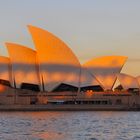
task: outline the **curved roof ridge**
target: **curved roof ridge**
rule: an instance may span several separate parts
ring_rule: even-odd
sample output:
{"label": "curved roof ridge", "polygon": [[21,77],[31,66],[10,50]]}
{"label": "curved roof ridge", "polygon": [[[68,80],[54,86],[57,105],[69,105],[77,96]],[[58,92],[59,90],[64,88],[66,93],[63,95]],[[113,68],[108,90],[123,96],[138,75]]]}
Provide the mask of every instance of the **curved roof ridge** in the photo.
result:
{"label": "curved roof ridge", "polygon": [[104,56],[97,57],[90,59],[84,63],[83,64],[83,65],[87,65],[86,64],[96,60],[99,59],[97,60],[101,59],[99,60],[106,58],[123,58],[125,61],[129,58],[127,56],[115,55],[108,55]]}
{"label": "curved roof ridge", "polygon": [[37,51],[27,46],[17,43],[9,42],[5,42],[5,45],[10,47],[11,46],[21,47],[27,49],[31,51],[35,52]]}
{"label": "curved roof ridge", "polygon": [[[40,31],[46,35],[46,32],[48,36],[52,36],[47,38],[49,38],[49,40],[48,42],[46,38],[46,43],[49,43],[49,47],[57,47],[52,45],[54,43],[58,44],[56,43],[59,43],[61,47],[63,46],[64,48],[64,45],[67,50],[68,48],[69,54],[70,52],[73,56],[75,60],[76,58],[76,61],[80,64],[79,60],[75,54],[69,46],[62,40],[52,33],[39,27],[34,26],[30,25],[27,25],[28,28],[32,36],[33,41],[35,45],[37,51],[37,45],[36,40],[39,41],[39,39],[36,39],[35,36],[36,34],[32,32],[39,31]],[[53,43],[52,40],[55,40]],[[42,43],[41,41],[40,44]],[[59,50],[62,51],[64,50]],[[42,37],[44,37],[43,35]]]}
{"label": "curved roof ridge", "polygon": [[44,31],[53,36],[59,40],[61,40],[61,42],[65,44],[67,46],[68,46],[65,42],[58,37],[56,35],[49,31],[40,27],[39,27],[32,25],[28,24],[30,25],[27,25],[28,29],[30,30],[32,28],[36,28]]}

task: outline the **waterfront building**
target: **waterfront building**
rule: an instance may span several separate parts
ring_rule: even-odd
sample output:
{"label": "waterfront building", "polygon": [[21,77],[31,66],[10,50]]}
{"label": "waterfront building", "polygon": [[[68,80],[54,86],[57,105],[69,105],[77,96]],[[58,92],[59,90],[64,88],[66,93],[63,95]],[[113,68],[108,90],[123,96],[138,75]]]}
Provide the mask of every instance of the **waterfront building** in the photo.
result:
{"label": "waterfront building", "polygon": [[37,27],[29,25],[28,28],[30,32],[35,46],[35,51],[25,46],[13,43],[6,43],[6,47],[7,47],[9,55],[9,62],[11,67],[9,70],[9,82],[12,86],[17,88],[35,90],[48,92],[65,91],[70,91],[77,92],[89,90],[98,91],[113,90],[113,87],[117,78],[117,74],[119,74],[121,70],[127,59],[127,57],[123,56],[106,56],[92,59],[82,65],[80,63],[78,59],[71,49],[61,40],[57,37],[51,33],[47,31]]}
{"label": "waterfront building", "polygon": [[[6,47],[9,53],[9,57],[0,56],[0,104],[66,104],[86,104],[103,105],[102,108],[105,105],[111,105],[111,107],[115,105],[122,105],[126,107],[131,106],[140,105],[139,98],[140,78],[131,76],[121,73],[121,70],[127,59],[127,57],[123,56],[105,56],[91,59],[84,64],[80,64],[79,60],[71,49],[61,40],[57,37],[51,33],[47,31],[37,27],[29,25],[28,28],[33,40],[35,46],[35,50],[29,48],[25,46],[13,43],[6,43]],[[117,79],[121,84],[114,90],[113,88]]]}

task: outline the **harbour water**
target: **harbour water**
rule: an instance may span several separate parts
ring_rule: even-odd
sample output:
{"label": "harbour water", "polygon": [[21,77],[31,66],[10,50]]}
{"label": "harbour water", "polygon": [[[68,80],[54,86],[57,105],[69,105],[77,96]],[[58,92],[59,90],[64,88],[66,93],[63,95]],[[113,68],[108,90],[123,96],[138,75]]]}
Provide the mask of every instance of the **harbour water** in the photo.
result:
{"label": "harbour water", "polygon": [[140,140],[140,112],[116,112],[106,111],[102,112],[98,111],[91,111],[65,112],[49,112],[45,111],[47,112],[0,112],[0,140]]}

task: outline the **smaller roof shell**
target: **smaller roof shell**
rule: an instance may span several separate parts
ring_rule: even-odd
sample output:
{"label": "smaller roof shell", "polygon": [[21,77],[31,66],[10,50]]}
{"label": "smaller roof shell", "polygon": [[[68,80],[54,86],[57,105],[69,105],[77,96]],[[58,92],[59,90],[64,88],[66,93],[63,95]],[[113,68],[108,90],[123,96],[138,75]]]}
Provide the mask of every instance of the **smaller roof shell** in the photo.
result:
{"label": "smaller roof shell", "polygon": [[139,88],[139,84],[138,83],[137,78],[133,77],[133,76],[122,73],[121,73],[117,75],[117,77],[120,83],[124,89],[135,88]]}
{"label": "smaller roof shell", "polygon": [[10,58],[11,63],[12,67],[12,80],[15,81],[17,89],[18,88],[20,88],[22,83],[27,83],[40,85],[39,71],[37,62],[36,53],[35,51],[31,49],[21,45],[13,43],[6,43],[6,47],[7,47]]}

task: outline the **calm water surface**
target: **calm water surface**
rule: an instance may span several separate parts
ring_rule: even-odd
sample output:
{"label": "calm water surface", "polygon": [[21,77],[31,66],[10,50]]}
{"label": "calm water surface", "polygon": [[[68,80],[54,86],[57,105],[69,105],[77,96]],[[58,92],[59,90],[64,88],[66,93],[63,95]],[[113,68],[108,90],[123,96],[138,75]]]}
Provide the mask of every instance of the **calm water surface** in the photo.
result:
{"label": "calm water surface", "polygon": [[1,112],[0,115],[0,140],[140,140],[140,112]]}

